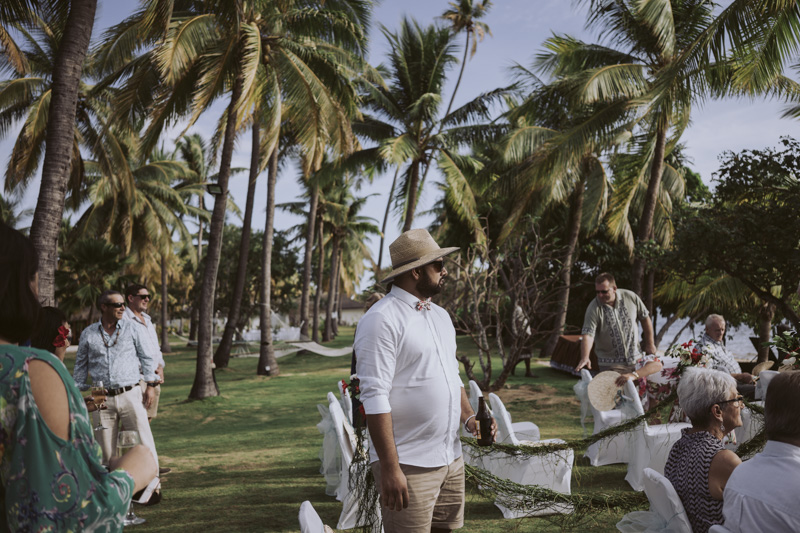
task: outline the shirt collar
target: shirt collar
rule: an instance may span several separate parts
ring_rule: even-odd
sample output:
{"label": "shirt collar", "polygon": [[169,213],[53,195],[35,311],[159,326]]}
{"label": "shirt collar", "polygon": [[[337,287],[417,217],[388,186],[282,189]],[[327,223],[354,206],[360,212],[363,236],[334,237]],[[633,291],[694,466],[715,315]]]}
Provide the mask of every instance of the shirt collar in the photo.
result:
{"label": "shirt collar", "polygon": [[421,299],[417,297],[395,285],[393,285],[390,294],[396,298],[407,304],[414,309],[416,309],[416,305]]}
{"label": "shirt collar", "polygon": [[[120,329],[122,326],[122,320],[119,320],[116,322],[115,329]],[[97,324],[99,324],[101,331],[105,331],[102,323],[102,319],[98,320]]]}
{"label": "shirt collar", "polygon": [[765,455],[783,457],[790,457],[796,460],[800,461],[800,448],[791,444],[772,440],[768,440],[766,443],[762,454]]}
{"label": "shirt collar", "polygon": [[147,313],[143,312],[141,314],[144,320],[139,319],[139,317],[129,308],[131,307],[126,307],[125,309],[123,318],[131,319],[140,323],[146,324],[150,317]]}

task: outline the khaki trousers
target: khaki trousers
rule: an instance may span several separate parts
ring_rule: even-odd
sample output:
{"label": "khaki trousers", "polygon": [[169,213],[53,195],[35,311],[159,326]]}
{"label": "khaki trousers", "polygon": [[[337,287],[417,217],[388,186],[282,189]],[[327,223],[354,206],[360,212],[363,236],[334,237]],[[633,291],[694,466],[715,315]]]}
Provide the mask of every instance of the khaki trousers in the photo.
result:
{"label": "khaki trousers", "polygon": [[[463,456],[447,466],[432,468],[425,468],[400,464],[401,469],[406,477],[409,495],[409,506],[401,511],[392,511],[383,505],[381,509],[384,533],[430,533],[431,528],[448,529],[457,529],[463,526],[463,517],[465,497],[465,482]],[[379,460],[371,465],[376,485],[380,489],[380,464]]]}
{"label": "khaki trousers", "polygon": [[107,465],[110,457],[117,455],[116,447],[117,437],[120,430],[134,430],[138,431],[142,443],[150,449],[158,467],[158,457],[147,414],[143,402],[142,389],[138,386],[134,386],[131,390],[116,396],[106,398],[107,409],[92,412],[94,426],[101,424],[106,428],[94,431],[95,438],[100,445],[103,455],[103,462]]}

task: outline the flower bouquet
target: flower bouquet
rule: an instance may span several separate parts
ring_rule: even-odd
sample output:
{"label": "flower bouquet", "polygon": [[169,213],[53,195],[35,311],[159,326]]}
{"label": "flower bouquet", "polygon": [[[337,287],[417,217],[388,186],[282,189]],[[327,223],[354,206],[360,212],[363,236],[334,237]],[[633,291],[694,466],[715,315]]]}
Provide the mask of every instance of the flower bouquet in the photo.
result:
{"label": "flower bouquet", "polygon": [[679,377],[687,367],[708,367],[711,360],[707,347],[695,345],[693,340],[689,340],[688,342],[671,346],[664,356],[680,359],[672,373],[672,377]]}
{"label": "flower bouquet", "polygon": [[353,426],[356,428],[362,428],[366,427],[366,417],[363,405],[360,401],[360,383],[357,374],[351,374],[349,384],[345,379],[341,380],[341,386],[343,391],[347,390],[351,399],[353,407]]}
{"label": "flower bouquet", "polygon": [[779,371],[796,370],[800,369],[800,339],[796,331],[786,331],[777,335],[770,341],[764,344],[774,346],[783,357],[780,363]]}

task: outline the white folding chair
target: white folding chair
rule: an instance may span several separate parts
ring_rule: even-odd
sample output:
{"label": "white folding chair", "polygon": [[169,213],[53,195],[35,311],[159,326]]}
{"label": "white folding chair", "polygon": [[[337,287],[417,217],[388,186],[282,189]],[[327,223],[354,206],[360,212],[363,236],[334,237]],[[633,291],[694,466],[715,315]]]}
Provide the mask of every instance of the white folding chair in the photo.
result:
{"label": "white folding chair", "polygon": [[[627,446],[628,442],[628,436],[624,434],[619,434],[595,443],[589,446],[585,455],[593,466],[600,466],[628,462]],[[595,408],[588,399],[588,394],[584,392],[578,394],[578,390],[585,391],[592,379],[591,373],[586,369],[581,369],[581,384],[576,386],[576,391],[582,403],[587,404],[592,414],[594,422],[593,434],[622,423],[626,418],[621,410],[616,409],[605,411],[600,411]]]}
{"label": "white folding chair", "polygon": [[709,533],[732,533],[731,529],[727,529],[724,525],[714,525],[709,528]]}
{"label": "white folding chair", "polygon": [[764,370],[759,373],[758,380],[756,384],[755,395],[755,399],[761,400],[765,400],[768,386],[770,382],[773,378],[779,374],[779,371],[769,370]]}
{"label": "white folding chair", "polygon": [[336,492],[336,498],[344,504],[337,527],[339,529],[349,529],[357,527],[358,502],[349,490],[350,470],[356,444],[355,439],[351,437],[352,429],[346,419],[339,402],[333,394],[328,392],[329,407],[342,457],[342,466],[340,482]]}
{"label": "white folding chair", "polygon": [[[626,479],[635,491],[640,491],[644,489],[644,470],[648,467],[662,475],[670,451],[674,443],[680,439],[682,430],[692,426],[686,423],[671,423],[655,425],[650,425],[645,422],[629,433],[629,455],[628,470]],[[625,385],[624,390],[625,401],[630,403],[637,416],[644,415],[644,409],[633,381],[629,380]]]}
{"label": "white folding chair", "polygon": [[323,442],[319,454],[321,465],[320,473],[325,477],[326,483],[325,493],[329,496],[335,496],[340,482],[341,474],[341,464],[342,460],[340,446],[338,442],[336,432],[328,405],[318,404],[317,406],[322,418],[321,422],[317,424],[317,428],[323,435]]}
{"label": "white folding chair", "polygon": [[331,529],[323,523],[310,501],[306,500],[301,504],[299,514],[300,529],[302,533],[332,533]]}
{"label": "white folding chair", "polygon": [[[570,494],[571,473],[575,453],[571,449],[554,452],[545,455],[526,458],[498,452],[473,458],[465,448],[468,462],[488,471],[498,477],[526,485],[537,485],[566,494]],[[515,445],[524,444],[531,445],[553,443],[564,443],[562,439],[552,439],[532,441],[519,441],[511,424],[510,416],[500,398],[491,392],[489,398],[498,428],[498,436],[502,433],[506,436],[507,442]],[[506,518],[516,518],[548,514],[572,512],[571,506],[559,504],[542,506],[532,501],[529,505],[512,508],[503,505],[500,500],[508,501],[508,497],[499,497],[495,503]]]}
{"label": "white folding chair", "polygon": [[643,472],[644,490],[650,503],[650,511],[637,511],[626,514],[617,525],[617,529],[624,533],[637,533],[645,531],[651,533],[692,533],[692,528],[687,515],[678,495],[667,478],[650,468],[645,468]]}
{"label": "white folding chair", "polygon": [[[534,422],[527,421],[521,422],[510,422],[509,426],[512,430],[513,434],[520,440],[534,442],[540,440],[540,431],[538,427]],[[476,413],[478,409],[478,399],[484,395],[475,381],[470,380],[469,384],[470,390],[470,403]],[[498,429],[497,442],[509,442],[508,432],[500,430],[498,424]]]}

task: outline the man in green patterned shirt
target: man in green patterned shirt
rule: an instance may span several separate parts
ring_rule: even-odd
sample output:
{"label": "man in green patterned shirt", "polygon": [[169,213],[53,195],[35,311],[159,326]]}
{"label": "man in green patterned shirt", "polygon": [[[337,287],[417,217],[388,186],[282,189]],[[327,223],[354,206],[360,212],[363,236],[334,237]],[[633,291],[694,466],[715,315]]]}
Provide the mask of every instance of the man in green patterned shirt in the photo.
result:
{"label": "man in green patterned shirt", "polygon": [[597,355],[599,370],[617,369],[623,376],[638,379],[661,369],[660,363],[656,365],[649,363],[637,371],[633,372],[633,365],[642,355],[639,345],[637,320],[642,324],[644,347],[646,354],[655,354],[653,327],[648,311],[639,297],[632,291],[617,288],[613,275],[603,272],[595,280],[596,298],[588,305],[582,330],[581,359],[576,368],[576,372],[585,367],[591,369],[590,354],[593,345]]}

